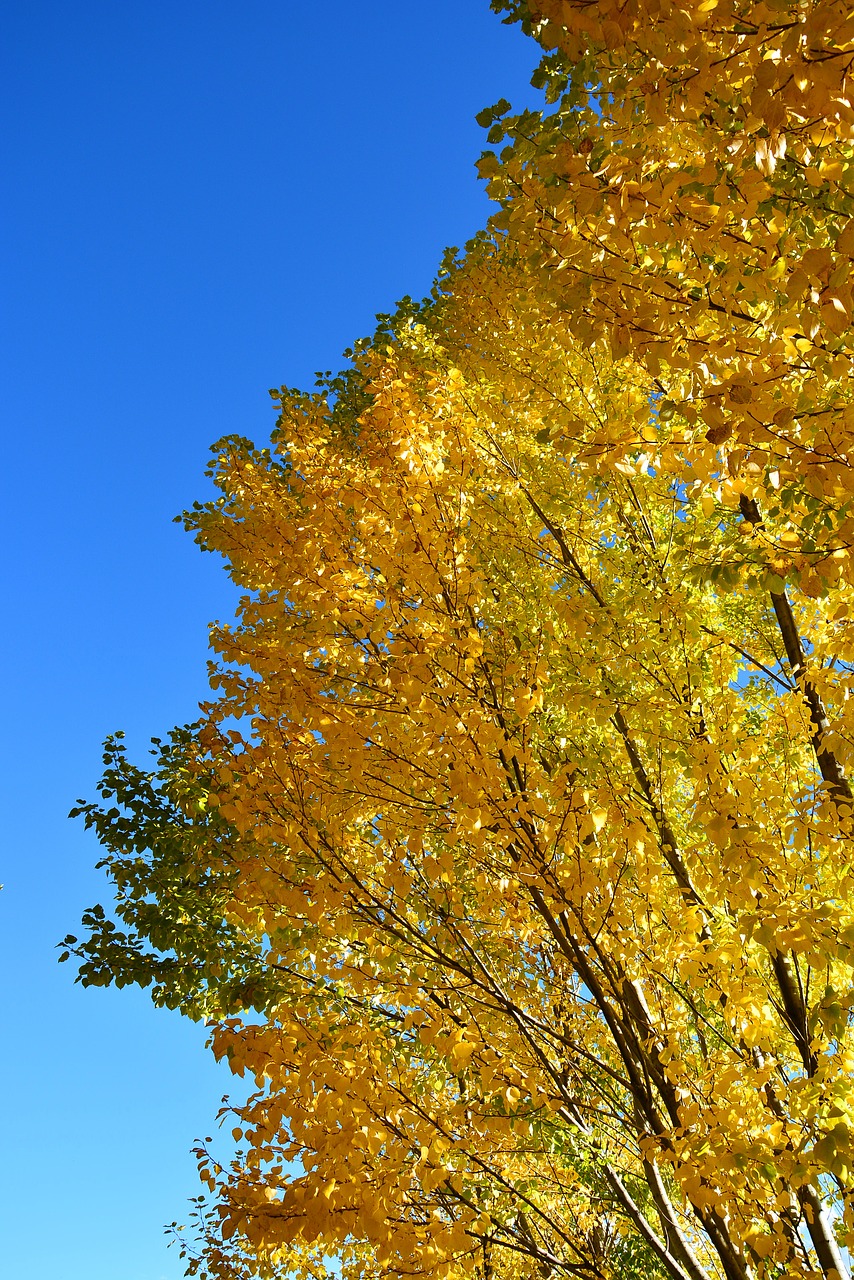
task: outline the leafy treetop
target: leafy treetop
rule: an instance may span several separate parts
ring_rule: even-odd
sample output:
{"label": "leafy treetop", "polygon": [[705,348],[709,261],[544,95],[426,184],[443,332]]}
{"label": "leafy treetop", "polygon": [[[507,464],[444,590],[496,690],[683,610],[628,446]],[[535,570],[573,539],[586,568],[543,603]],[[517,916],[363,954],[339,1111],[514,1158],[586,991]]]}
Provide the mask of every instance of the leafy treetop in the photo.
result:
{"label": "leafy treetop", "polygon": [[544,44],[545,113],[487,112],[494,146],[480,164],[501,207],[486,231],[446,263],[430,301],[406,305],[353,351],[351,371],[307,394],[281,388],[271,449],[231,436],[215,448],[216,498],[185,517],[203,547],[221,554],[243,592],[236,623],[215,628],[211,700],[198,724],[175,734],[146,775],[111,745],[104,787],[110,808],[87,806],[118,890],[119,925],[92,912],[84,941],[69,940],[85,981],[153,982],[156,1000],[210,1020],[213,1049],[257,1087],[235,1114],[236,1159],[224,1168],[200,1145],[200,1170],[209,1192],[190,1272],[219,1277],[322,1275],[331,1254],[344,1277],[667,1276],[679,1280],[844,1276],[851,1232],[854,915],[849,774],[854,760],[851,428],[852,108],[847,97],[854,24],[844,4],[496,3]]}

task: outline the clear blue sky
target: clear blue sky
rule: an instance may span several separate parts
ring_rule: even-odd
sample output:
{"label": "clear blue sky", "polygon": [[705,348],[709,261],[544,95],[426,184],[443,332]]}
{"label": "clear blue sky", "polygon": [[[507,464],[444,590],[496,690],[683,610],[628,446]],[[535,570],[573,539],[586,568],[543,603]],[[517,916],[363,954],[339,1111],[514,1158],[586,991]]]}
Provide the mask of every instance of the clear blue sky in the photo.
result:
{"label": "clear blue sky", "polygon": [[93,797],[103,736],[122,727],[138,757],[151,736],[193,717],[204,689],[207,622],[231,611],[228,583],[211,557],[202,557],[170,518],[203,493],[208,444],[226,431],[264,439],[274,423],[266,389],[282,383],[309,385],[315,370],[340,366],[339,353],[402,295],[426,293],[445,244],[460,244],[482,224],[489,210],[472,168],[484,141],[473,114],[504,95],[520,106],[537,100],[528,83],[536,52],[518,30],[503,27],[483,0],[330,1],[316,8],[283,0],[8,0],[0,82],[4,112],[2,382],[5,469],[3,822],[5,829],[0,907],[2,993],[0,1224],[3,1273],[18,1280],[179,1280],[183,1267],[161,1233],[197,1190],[190,1143],[208,1131],[228,1079],[203,1050],[204,1032],[150,1006],[137,992],[83,991],[56,961],[55,944],[104,893],[95,843],[64,817],[77,796]]}

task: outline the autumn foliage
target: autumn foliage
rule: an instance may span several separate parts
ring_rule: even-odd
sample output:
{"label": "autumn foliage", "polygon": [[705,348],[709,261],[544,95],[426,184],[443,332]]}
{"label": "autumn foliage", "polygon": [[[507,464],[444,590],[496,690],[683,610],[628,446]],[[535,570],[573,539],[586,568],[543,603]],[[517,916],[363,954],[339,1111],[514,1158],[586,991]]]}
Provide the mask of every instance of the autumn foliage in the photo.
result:
{"label": "autumn foliage", "polygon": [[218,444],[212,471],[221,496],[185,517],[202,546],[223,556],[243,594],[236,623],[215,629],[211,700],[198,724],[175,734],[146,774],[110,744],[102,807],[85,805],[118,892],[118,922],[96,908],[76,952],[84,981],[152,983],[155,999],[210,1022],[213,1051],[258,1087],[232,1118],[239,1155],[225,1168],[201,1145],[200,1172],[209,1192],[190,1268],[210,1277],[321,1276],[333,1257],[343,1277],[671,1277],[676,1280],[844,1276],[854,1228],[854,885],[850,772],[854,755],[854,406],[852,300],[854,261],[854,15],[844,1],[638,0],[495,2],[543,45],[544,112],[513,116],[505,103],[484,114],[492,147],[480,166],[500,207],[487,230],[444,266],[431,300],[404,307],[354,350],[351,369],[307,395],[282,387],[270,451],[233,437]]}

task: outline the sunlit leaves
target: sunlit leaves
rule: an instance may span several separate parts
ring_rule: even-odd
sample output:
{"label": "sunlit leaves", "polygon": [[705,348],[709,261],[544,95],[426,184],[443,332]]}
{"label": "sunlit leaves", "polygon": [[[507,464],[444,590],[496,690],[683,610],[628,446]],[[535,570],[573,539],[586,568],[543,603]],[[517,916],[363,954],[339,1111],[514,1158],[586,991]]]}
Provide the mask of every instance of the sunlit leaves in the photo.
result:
{"label": "sunlit leaves", "polygon": [[112,751],[104,793],[124,808],[83,810],[105,844],[119,895],[119,925],[93,913],[89,940],[73,944],[86,981],[155,982],[155,998],[211,1020],[213,1050],[256,1087],[233,1121],[240,1152],[227,1169],[200,1147],[200,1172],[212,1198],[195,1269],[213,1276],[320,1275],[331,1255],[344,1276],[672,1276],[674,1280],[828,1275],[845,1269],[835,1236],[850,1231],[854,927],[849,770],[854,767],[851,434],[852,111],[847,94],[854,28],[843,4],[539,2],[495,4],[541,40],[549,111],[514,116],[504,101],[482,113],[495,153],[481,167],[502,207],[488,230],[444,264],[433,298],[382,320],[375,338],[355,345],[351,370],[307,394],[281,388],[271,449],[232,436],[216,446],[212,472],[220,496],[185,517],[203,547],[221,555],[244,593],[235,622],[213,630],[212,694],[200,724],[178,736],[149,777]]}

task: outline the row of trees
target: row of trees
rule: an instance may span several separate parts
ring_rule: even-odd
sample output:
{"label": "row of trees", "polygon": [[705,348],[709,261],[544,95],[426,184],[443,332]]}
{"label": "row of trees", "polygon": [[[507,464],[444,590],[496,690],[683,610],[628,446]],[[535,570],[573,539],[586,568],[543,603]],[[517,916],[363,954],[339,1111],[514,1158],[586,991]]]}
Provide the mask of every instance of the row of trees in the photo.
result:
{"label": "row of trees", "polygon": [[676,1280],[845,1275],[852,1211],[854,875],[851,868],[854,651],[851,278],[854,255],[854,15],[843,1],[494,0],[543,45],[544,112],[512,115],[504,102],[483,116],[494,148],[480,163],[500,210],[463,255],[446,261],[431,300],[406,306],[354,349],[351,369],[309,394],[281,388],[271,450],[231,437],[216,446],[213,473],[220,495],[185,518],[245,591],[235,624],[216,629],[212,696],[200,723],[173,734],[147,773],[109,744],[102,805],[84,806],[117,891],[117,918],[93,909],[83,941],[69,940],[83,981],[151,984],[155,1000],[210,1022],[213,1051],[257,1087],[233,1118],[238,1157],[226,1168],[199,1147],[205,1199],[189,1270],[213,1277],[320,1276],[333,1256],[343,1277],[671,1277]]}

